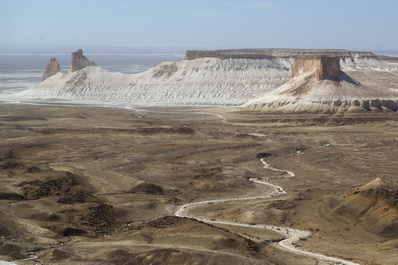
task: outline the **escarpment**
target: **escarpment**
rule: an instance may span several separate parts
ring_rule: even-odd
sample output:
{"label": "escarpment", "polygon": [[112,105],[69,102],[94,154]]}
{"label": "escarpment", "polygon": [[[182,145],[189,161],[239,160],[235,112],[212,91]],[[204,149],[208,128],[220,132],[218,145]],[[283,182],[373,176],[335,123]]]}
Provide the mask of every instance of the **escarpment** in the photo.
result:
{"label": "escarpment", "polygon": [[[368,52],[357,52],[342,50],[257,49],[245,50],[187,51],[185,60],[174,62],[165,61],[144,72],[137,74],[128,74],[114,73],[98,67],[83,55],[81,48],[72,54],[70,71],[64,74],[57,74],[34,87],[17,94],[18,99],[26,98],[55,99],[97,102],[110,102],[151,105],[241,105],[253,99],[261,99],[247,105],[252,109],[263,110],[263,107],[282,108],[301,106],[311,107],[322,105],[321,109],[314,107],[314,111],[334,111],[341,106],[359,106],[363,109],[386,109],[396,110],[396,92],[389,87],[398,84],[398,75],[393,72],[398,71],[398,63],[387,62]],[[342,71],[348,71],[360,77],[359,82],[372,80],[372,86],[376,83],[377,89],[361,85]],[[397,81],[385,83],[386,77]],[[386,75],[379,79],[373,78],[381,74]],[[280,91],[281,85],[287,91]]]}
{"label": "escarpment", "polygon": [[291,79],[279,88],[245,104],[243,106],[253,110],[269,112],[309,112],[316,113],[325,112],[329,113],[359,110],[364,110],[368,111],[375,110],[383,111],[384,110],[397,111],[398,94],[397,90],[367,87],[358,82],[341,70],[340,65],[340,59],[337,57],[325,56],[303,56],[295,59],[291,71]]}
{"label": "escarpment", "polygon": [[302,74],[308,72],[314,72],[314,78],[320,81],[326,79],[337,80],[339,75],[343,73],[340,68],[339,57],[315,56],[313,57],[305,57],[297,58],[292,66],[292,78],[298,77]]}
{"label": "escarpment", "polygon": [[212,51],[198,50],[188,50],[186,53],[186,59],[189,60],[212,57],[221,59],[242,58],[253,58],[257,59],[268,58],[296,58],[304,56],[332,56],[342,58],[378,58],[374,53],[368,52],[352,51],[341,49],[232,49],[230,50],[216,50]]}

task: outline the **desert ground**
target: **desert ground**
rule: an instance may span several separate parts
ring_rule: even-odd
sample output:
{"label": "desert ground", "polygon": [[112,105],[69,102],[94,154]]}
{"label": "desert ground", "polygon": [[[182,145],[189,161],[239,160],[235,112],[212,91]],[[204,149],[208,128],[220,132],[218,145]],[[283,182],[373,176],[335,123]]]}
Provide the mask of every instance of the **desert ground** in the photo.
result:
{"label": "desert ground", "polygon": [[[271,225],[308,231],[312,234],[295,243],[296,248],[346,260],[358,264],[398,264],[398,179],[396,174],[398,166],[398,117],[396,113],[357,113],[342,115],[272,115],[230,107],[157,107],[125,108],[75,105],[29,104],[1,103],[0,109],[0,260],[24,264],[296,264],[338,264],[290,252],[277,245],[285,237],[276,231],[257,228],[253,225]],[[181,205],[192,202],[247,196],[259,198],[211,203],[192,208],[189,215],[248,224],[248,227],[207,223],[186,217],[178,217],[174,214]],[[256,178],[284,188],[285,193],[267,198],[261,198],[271,187],[252,182],[249,178]],[[264,168],[260,157],[275,168],[294,172],[295,177],[285,177],[283,172]]]}

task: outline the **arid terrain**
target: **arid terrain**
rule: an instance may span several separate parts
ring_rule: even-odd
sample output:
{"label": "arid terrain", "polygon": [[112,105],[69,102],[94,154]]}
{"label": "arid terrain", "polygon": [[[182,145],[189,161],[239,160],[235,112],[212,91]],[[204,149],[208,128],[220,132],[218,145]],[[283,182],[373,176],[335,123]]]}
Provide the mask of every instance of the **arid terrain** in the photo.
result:
{"label": "arid terrain", "polygon": [[[332,264],[303,255],[294,254],[276,246],[283,236],[275,231],[246,227],[203,223],[191,218],[176,217],[174,213],[183,204],[198,201],[249,196],[258,197],[267,192],[267,186],[254,183],[249,178],[257,178],[282,187],[286,193],[267,199],[256,199],[209,204],[192,209],[192,215],[241,223],[279,226],[311,231],[311,235],[295,243],[297,248],[361,264],[398,264],[398,180],[396,176],[397,163],[398,121],[396,113],[355,113],[358,117],[319,115],[272,115],[226,107],[179,107],[132,109],[102,108],[93,106],[9,104],[0,104],[0,251],[1,259],[22,264],[301,264]],[[273,167],[294,172],[294,177],[284,178],[283,173],[264,168],[259,158],[265,159]]]}

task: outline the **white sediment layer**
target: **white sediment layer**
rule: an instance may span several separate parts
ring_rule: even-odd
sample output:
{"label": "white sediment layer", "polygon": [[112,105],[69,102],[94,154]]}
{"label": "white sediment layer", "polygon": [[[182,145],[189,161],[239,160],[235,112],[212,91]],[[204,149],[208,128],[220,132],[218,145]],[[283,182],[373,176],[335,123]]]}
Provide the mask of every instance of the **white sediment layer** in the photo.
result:
{"label": "white sediment layer", "polygon": [[343,109],[363,108],[384,110],[389,109],[397,112],[398,104],[398,90],[385,88],[376,88],[364,86],[344,75],[340,81],[326,80],[315,80],[311,71],[292,79],[280,87],[272,91],[266,93],[262,96],[247,102],[243,106],[252,109],[271,111],[286,111],[290,112],[311,111],[336,111]]}
{"label": "white sediment layer", "polygon": [[261,91],[267,91],[280,85],[288,80],[290,62],[285,59],[260,60],[248,59],[231,59],[223,60],[216,58],[203,58],[194,60],[184,60],[180,62],[164,62],[143,73],[130,75],[110,72],[98,67],[86,67],[80,71],[56,74],[33,88],[21,92],[16,96],[25,98],[89,100],[123,102],[132,102],[140,104],[241,104],[249,98],[260,95]]}
{"label": "white sediment layer", "polygon": [[0,261],[0,265],[18,265],[16,263],[12,262],[4,261]]}
{"label": "white sediment layer", "polygon": [[[23,99],[53,99],[110,102],[125,102],[146,105],[186,105],[195,104],[240,105],[254,98],[258,98],[268,92],[276,89],[290,79],[290,69],[293,58],[285,57],[276,57],[272,58],[253,59],[237,58],[230,59],[208,58],[201,58],[193,60],[183,60],[179,62],[164,62],[143,73],[137,74],[125,74],[110,72],[101,68],[92,66],[86,67],[78,71],[64,74],[59,73],[51,77],[34,87],[16,94],[12,97]],[[341,59],[342,70],[367,71],[398,71],[398,64],[391,63],[372,57],[367,58],[351,56],[353,57]]]}

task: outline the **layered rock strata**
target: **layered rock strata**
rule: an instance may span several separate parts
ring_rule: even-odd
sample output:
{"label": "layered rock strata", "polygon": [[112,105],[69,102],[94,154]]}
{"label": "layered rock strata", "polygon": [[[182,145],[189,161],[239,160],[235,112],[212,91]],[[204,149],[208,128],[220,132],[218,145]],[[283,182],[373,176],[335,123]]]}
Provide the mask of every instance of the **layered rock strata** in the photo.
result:
{"label": "layered rock strata", "polygon": [[[96,66],[83,55],[83,51],[79,50],[72,55],[71,71],[64,74],[59,73],[34,87],[16,95],[19,99],[28,98],[77,100],[95,102],[110,102],[152,105],[191,105],[195,104],[208,105],[240,105],[254,98],[259,98],[267,92],[275,90],[290,79],[292,62],[296,59],[296,63],[293,70],[297,75],[311,71],[312,67],[317,67],[318,71],[317,78],[310,78],[303,81],[297,76],[297,82],[307,82],[312,79],[311,84],[315,84],[320,80],[326,78],[323,82],[322,86],[326,83],[334,88],[334,81],[326,76],[336,76],[347,82],[341,84],[349,83],[357,87],[352,79],[343,74],[337,75],[339,63],[343,71],[349,71],[357,76],[364,77],[360,81],[373,80],[372,86],[387,88],[398,84],[398,75],[393,71],[398,71],[398,64],[386,62],[377,58],[374,54],[365,52],[361,53],[342,50],[306,50],[263,49],[259,50],[233,50],[217,51],[217,57],[210,51],[206,52],[209,57],[203,57],[197,55],[197,59],[191,58],[191,51],[187,51],[187,59],[177,62],[163,62],[145,72],[137,74],[129,74],[113,73]],[[300,54],[312,58],[312,61],[304,60],[301,65],[297,58]],[[328,102],[333,99],[321,96],[321,100]],[[396,78],[397,82],[383,83],[392,78]],[[322,70],[322,65],[334,65],[334,68],[329,66]],[[314,59],[322,55],[326,55],[319,60]],[[335,104],[340,104],[339,97]],[[372,97],[373,101],[380,97]],[[301,87],[307,89],[307,84]],[[296,93],[301,93],[299,87]]]}
{"label": "layered rock strata", "polygon": [[297,58],[292,66],[291,75],[292,78],[298,78],[301,74],[310,72],[314,72],[313,77],[320,81],[325,79],[336,80],[339,75],[343,74],[340,68],[339,57],[317,56],[308,56],[306,57]]}
{"label": "layered rock strata", "polygon": [[358,188],[357,188],[349,194],[340,199],[340,202],[334,207],[333,211],[344,218],[351,223],[360,224],[373,233],[383,237],[396,237],[398,230],[398,190],[394,190],[388,189],[389,185],[383,184],[383,181],[379,178],[378,178]]}
{"label": "layered rock strata", "polygon": [[371,110],[386,110],[397,111],[398,91],[393,89],[371,88],[363,85],[353,79],[340,69],[340,61],[338,57],[322,56],[305,56],[296,58],[292,66],[292,79],[277,89],[247,103],[243,105],[249,109],[270,112],[333,112],[344,111],[359,109],[370,111]]}
{"label": "layered rock strata", "polygon": [[60,65],[56,59],[57,58],[51,58],[45,69],[45,71],[43,75],[42,80],[43,81],[52,76],[60,72],[61,68],[60,69]]}
{"label": "layered rock strata", "polygon": [[198,50],[188,50],[186,53],[186,60],[192,60],[202,58],[217,58],[221,59],[238,58],[252,58],[256,59],[269,58],[296,58],[306,56],[332,56],[342,58],[348,58],[352,57],[361,58],[378,58],[374,53],[368,52],[352,51],[341,49],[234,49],[232,50],[216,50],[212,51]]}

